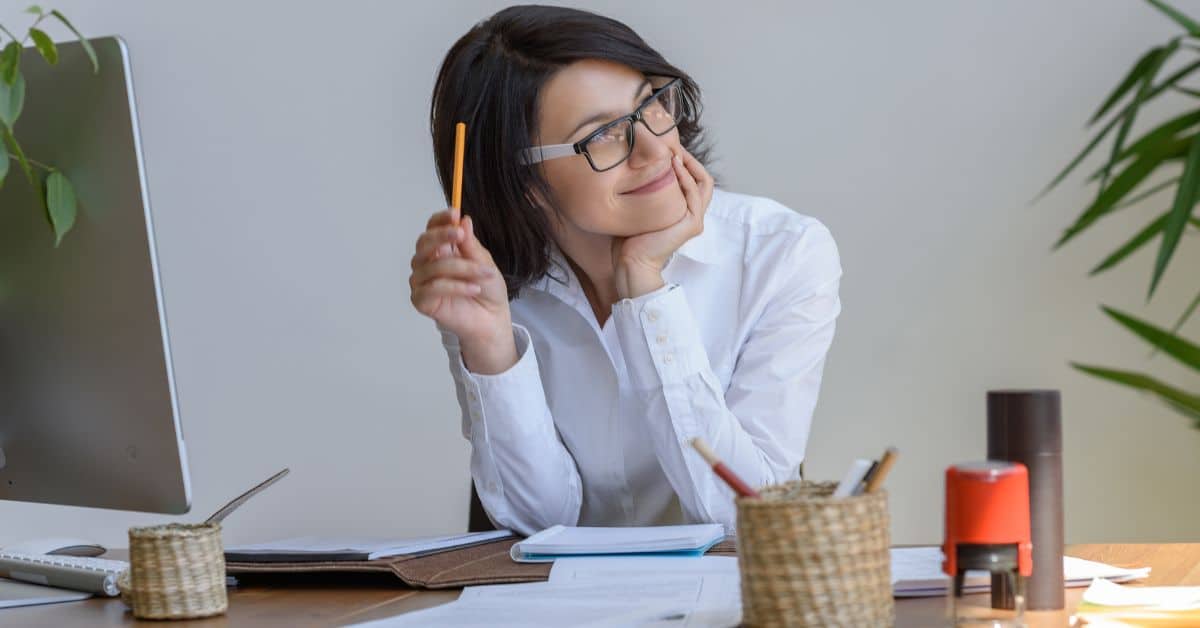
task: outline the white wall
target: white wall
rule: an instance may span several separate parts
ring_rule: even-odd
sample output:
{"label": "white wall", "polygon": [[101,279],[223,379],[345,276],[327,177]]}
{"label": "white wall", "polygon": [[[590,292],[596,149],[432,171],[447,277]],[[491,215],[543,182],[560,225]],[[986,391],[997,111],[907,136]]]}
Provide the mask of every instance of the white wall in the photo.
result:
{"label": "white wall", "polygon": [[[1151,307],[1142,308],[1152,252],[1099,279],[1085,279],[1087,269],[1170,201],[1162,197],[1113,218],[1053,256],[1049,245],[1093,194],[1076,178],[1032,208],[1027,202],[1087,139],[1080,126],[1136,56],[1176,30],[1143,3],[1108,1],[965,3],[945,0],[897,3],[710,3],[602,2],[589,6],[628,23],[706,89],[707,117],[728,189],[771,197],[829,224],[842,249],[844,311],[829,361],[810,454],[810,475],[834,479],[850,459],[897,445],[903,456],[890,481],[895,542],[937,542],[941,533],[941,471],[950,463],[984,456],[984,394],[989,387],[1060,387],[1064,394],[1068,541],[1196,540],[1200,510],[1194,479],[1200,475],[1200,433],[1153,401],[1082,376],[1067,367],[1070,358],[1132,368],[1146,367],[1146,349],[1103,317],[1096,304],[1103,301],[1159,321],[1172,320],[1195,291],[1196,237],[1188,238]],[[56,4],[88,35],[121,34],[130,45],[195,496],[192,520],[200,520],[226,500],[285,465],[294,473],[225,522],[227,544],[303,533],[423,534],[464,529],[469,477],[445,358],[431,323],[410,309],[406,282],[411,245],[430,211],[442,207],[427,132],[428,99],[434,74],[447,47],[473,23],[505,5],[498,2],[187,3],[65,0]],[[0,507],[0,542],[47,534],[82,535],[123,546],[125,529],[168,517],[4,502]],[[1148,365],[1169,379],[1196,387],[1196,378],[1159,357]],[[14,28],[27,24],[17,1],[0,10],[0,22]],[[1179,1],[1180,7],[1200,15],[1200,3]]]}

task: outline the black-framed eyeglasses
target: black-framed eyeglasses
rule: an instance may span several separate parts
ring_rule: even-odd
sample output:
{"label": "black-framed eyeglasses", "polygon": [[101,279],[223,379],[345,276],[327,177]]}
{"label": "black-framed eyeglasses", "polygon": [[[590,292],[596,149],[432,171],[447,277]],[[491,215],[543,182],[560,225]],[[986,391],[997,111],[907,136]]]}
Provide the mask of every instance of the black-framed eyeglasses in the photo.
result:
{"label": "black-framed eyeglasses", "polygon": [[675,78],[666,84],[653,90],[652,94],[631,113],[609,122],[576,143],[534,146],[522,150],[519,154],[520,163],[527,165],[558,158],[584,154],[594,171],[601,172],[614,168],[628,158],[634,146],[635,131],[634,124],[640,120],[650,132],[657,136],[665,135],[677,126],[683,116],[684,109],[680,97],[681,78]]}

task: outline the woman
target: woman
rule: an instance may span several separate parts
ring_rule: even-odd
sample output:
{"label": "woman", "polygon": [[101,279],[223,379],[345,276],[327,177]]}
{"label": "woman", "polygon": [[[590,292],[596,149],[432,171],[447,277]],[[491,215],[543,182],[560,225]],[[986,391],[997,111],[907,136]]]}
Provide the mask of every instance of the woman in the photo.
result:
{"label": "woman", "polygon": [[455,122],[468,123],[461,218],[452,209],[434,213],[416,244],[410,280],[413,305],[440,328],[463,417],[463,434],[471,442],[471,474],[492,523],[527,535],[552,525],[642,525],[717,521],[734,529],[733,494],[690,447],[690,439],[701,436],[748,484],[759,486],[794,479],[804,455],[825,359],[839,310],[839,253],[824,225],[770,200],[716,189],[705,165],[698,86],[622,23],[584,11],[557,7],[515,6],[476,25],[449,50],[436,80],[430,112],[435,158],[446,197],[450,199]]}

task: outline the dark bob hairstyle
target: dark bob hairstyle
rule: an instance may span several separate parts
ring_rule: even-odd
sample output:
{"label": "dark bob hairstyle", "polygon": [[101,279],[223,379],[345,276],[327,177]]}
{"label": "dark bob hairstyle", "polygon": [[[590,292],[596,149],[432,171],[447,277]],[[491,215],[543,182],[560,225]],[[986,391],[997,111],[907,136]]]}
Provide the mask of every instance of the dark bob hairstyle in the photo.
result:
{"label": "dark bob hairstyle", "polygon": [[524,5],[508,7],[474,26],[450,48],[437,75],[431,100],[430,127],[438,176],[449,206],[451,196],[455,127],[457,121],[468,123],[462,187],[464,212],[472,216],[479,240],[490,250],[508,286],[508,299],[514,299],[522,287],[543,277],[549,271],[552,233],[546,212],[534,199],[545,199],[557,216],[553,195],[539,168],[519,164],[517,152],[537,142],[538,101],[541,89],[557,70],[579,60],[598,59],[621,63],[647,76],[681,78],[684,118],[678,126],[681,145],[707,167],[709,155],[700,123],[700,89],[690,76],[668,62],[624,23],[586,11],[552,6]]}

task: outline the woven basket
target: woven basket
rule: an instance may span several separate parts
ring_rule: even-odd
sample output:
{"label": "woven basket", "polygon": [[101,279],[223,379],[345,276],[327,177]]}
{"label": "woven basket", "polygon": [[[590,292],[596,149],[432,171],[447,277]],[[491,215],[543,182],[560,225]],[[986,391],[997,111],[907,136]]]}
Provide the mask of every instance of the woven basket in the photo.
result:
{"label": "woven basket", "polygon": [[745,626],[877,627],[894,625],[895,617],[890,577],[889,518],[885,491],[844,498],[832,498],[835,483],[815,483],[804,481],[768,487],[760,492],[762,498],[737,498],[738,554]]}
{"label": "woven basket", "polygon": [[124,573],[120,583],[123,599],[138,619],[182,619],[208,617],[225,613],[227,606],[225,563],[219,523],[172,524],[129,528],[130,569]]}

